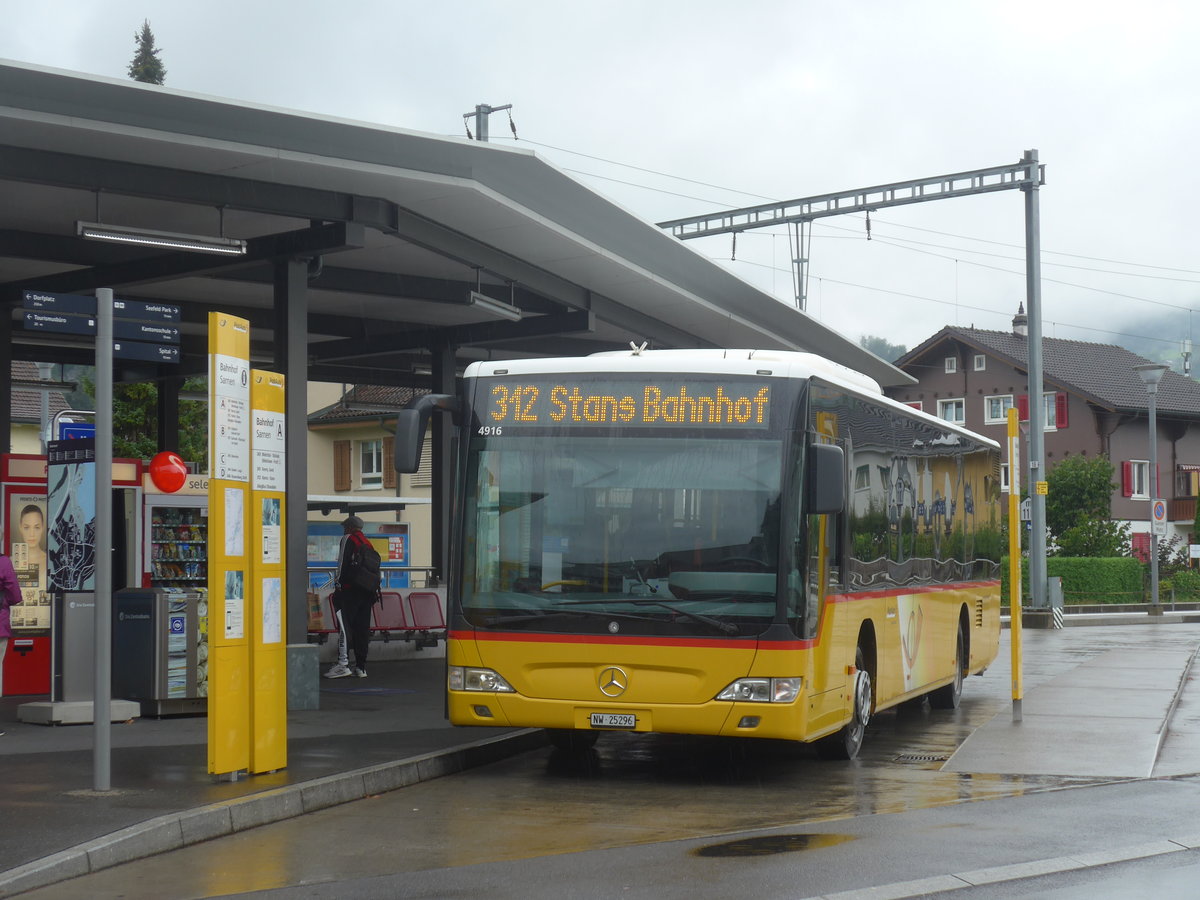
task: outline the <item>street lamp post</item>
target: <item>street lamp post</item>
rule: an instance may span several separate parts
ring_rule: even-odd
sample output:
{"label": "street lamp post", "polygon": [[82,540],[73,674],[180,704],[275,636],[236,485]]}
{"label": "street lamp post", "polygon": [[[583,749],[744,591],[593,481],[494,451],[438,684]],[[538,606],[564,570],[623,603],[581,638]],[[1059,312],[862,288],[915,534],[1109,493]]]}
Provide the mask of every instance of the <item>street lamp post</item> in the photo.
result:
{"label": "street lamp post", "polygon": [[[1151,505],[1159,500],[1158,460],[1157,455],[1156,399],[1158,385],[1164,373],[1169,367],[1162,364],[1149,363],[1133,367],[1146,386],[1149,397],[1149,455],[1150,477],[1152,486]],[[1151,566],[1151,615],[1160,612],[1159,599],[1158,536],[1154,528],[1154,518],[1152,509],[1151,520],[1150,562]]]}

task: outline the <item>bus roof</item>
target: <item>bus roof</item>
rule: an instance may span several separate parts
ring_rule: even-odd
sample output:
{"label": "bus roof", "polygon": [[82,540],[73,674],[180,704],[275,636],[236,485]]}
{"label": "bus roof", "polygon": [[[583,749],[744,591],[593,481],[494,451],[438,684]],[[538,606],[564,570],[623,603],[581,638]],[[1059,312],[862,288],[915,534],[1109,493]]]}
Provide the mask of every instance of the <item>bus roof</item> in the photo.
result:
{"label": "bus roof", "polygon": [[631,350],[601,352],[581,357],[519,359],[475,362],[469,365],[463,376],[467,378],[500,376],[543,375],[559,373],[633,373],[644,372],[763,376],[805,379],[813,377],[878,401],[914,417],[927,419],[948,430],[994,446],[1000,446],[992,439],[885,396],[877,380],[813,353],[790,351],[738,349]]}
{"label": "bus roof", "polygon": [[881,395],[882,391],[877,381],[854,370],[811,353],[788,351],[733,349],[673,349],[669,350],[634,350],[601,352],[582,357],[547,358],[477,362],[470,365],[465,372],[466,377],[483,377],[499,375],[601,372],[683,372],[702,374],[761,375],[767,374],[781,377],[804,378],[816,375],[866,393]]}

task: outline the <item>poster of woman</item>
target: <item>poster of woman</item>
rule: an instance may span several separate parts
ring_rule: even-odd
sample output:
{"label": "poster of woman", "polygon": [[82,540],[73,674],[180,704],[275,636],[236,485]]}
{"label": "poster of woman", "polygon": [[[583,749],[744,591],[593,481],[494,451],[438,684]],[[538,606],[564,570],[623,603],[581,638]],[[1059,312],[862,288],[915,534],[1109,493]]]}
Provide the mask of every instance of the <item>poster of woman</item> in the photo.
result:
{"label": "poster of woman", "polygon": [[13,493],[8,496],[7,520],[10,542],[9,553],[15,569],[23,600],[12,612],[12,623],[15,628],[42,630],[50,628],[50,605],[47,593],[47,563],[46,497],[37,494]]}

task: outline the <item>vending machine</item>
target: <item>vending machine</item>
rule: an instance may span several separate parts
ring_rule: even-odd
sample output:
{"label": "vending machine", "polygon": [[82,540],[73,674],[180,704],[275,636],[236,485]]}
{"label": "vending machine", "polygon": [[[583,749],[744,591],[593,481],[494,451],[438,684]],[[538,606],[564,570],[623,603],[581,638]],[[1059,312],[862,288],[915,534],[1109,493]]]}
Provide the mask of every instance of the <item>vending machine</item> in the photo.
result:
{"label": "vending machine", "polygon": [[207,586],[208,492],[208,476],[189,474],[178,491],[167,493],[157,487],[148,473],[143,476],[144,513],[142,517],[144,569],[141,582],[142,588],[167,588],[190,592]]}

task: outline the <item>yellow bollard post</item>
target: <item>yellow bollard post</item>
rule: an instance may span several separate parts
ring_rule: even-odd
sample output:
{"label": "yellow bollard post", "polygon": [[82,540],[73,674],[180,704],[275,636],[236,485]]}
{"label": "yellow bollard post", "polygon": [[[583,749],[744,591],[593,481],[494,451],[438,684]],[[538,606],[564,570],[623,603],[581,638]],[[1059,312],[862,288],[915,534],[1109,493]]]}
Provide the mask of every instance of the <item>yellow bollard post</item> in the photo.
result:
{"label": "yellow bollard post", "polygon": [[1007,429],[1009,469],[1009,530],[1010,616],[1013,722],[1022,721],[1022,708],[1023,688],[1021,646],[1021,576],[1019,495],[1020,491],[1019,462],[1019,440],[1018,411],[1012,407],[1008,410]]}

